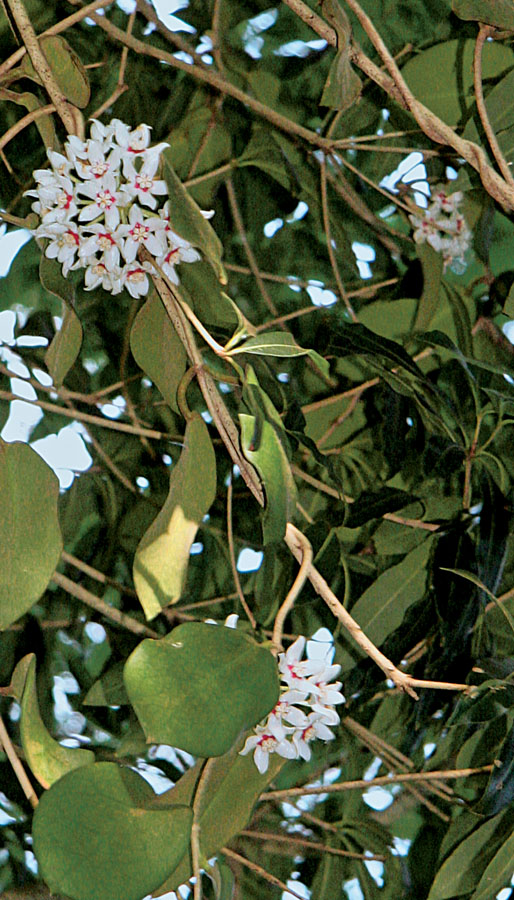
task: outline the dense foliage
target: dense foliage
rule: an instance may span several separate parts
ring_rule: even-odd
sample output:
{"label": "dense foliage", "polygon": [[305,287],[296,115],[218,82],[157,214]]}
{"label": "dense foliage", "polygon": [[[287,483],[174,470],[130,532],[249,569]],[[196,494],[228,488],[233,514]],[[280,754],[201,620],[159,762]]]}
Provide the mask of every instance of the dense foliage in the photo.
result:
{"label": "dense foliage", "polygon": [[[173,21],[143,0],[134,5],[4,0],[0,29],[0,213],[9,231],[26,227],[33,233],[0,283],[0,311],[13,336],[0,347],[0,423],[7,438],[22,398],[41,410],[25,441],[0,440],[0,652],[0,889],[8,898],[57,895],[77,900],[137,900],[174,891],[217,900],[294,897],[408,900],[507,899],[514,870],[514,693],[513,388],[514,250],[514,14],[509,4],[490,0],[362,1],[191,0]],[[36,450],[69,427],[92,463],[62,484]]]}

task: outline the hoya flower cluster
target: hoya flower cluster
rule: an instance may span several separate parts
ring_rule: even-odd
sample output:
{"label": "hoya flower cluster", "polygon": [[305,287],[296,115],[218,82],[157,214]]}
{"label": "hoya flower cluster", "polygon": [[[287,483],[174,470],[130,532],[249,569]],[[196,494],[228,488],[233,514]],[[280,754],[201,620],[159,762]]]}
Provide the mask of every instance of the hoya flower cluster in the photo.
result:
{"label": "hoya flower cluster", "polygon": [[257,726],[254,734],[248,737],[241,752],[243,756],[253,751],[255,763],[261,775],[267,771],[270,753],[277,753],[284,758],[309,760],[311,756],[310,742],[316,737],[325,741],[332,740],[334,735],[329,726],[337,725],[340,720],[335,707],[346,700],[341,693],[341,682],[330,683],[339,674],[340,666],[327,664],[326,660],[314,659],[302,659],[306,642],[305,637],[300,636],[285,652],[279,655],[279,668],[282,684],[281,694],[278,702],[265,721]]}
{"label": "hoya flower cluster", "polygon": [[448,196],[442,189],[435,193],[429,206],[418,215],[410,215],[409,218],[415,229],[413,237],[416,243],[428,242],[436,251],[443,253],[444,266],[450,265],[455,271],[460,272],[464,271],[465,265],[464,257],[470,245],[471,233],[462,214],[459,209],[463,196],[462,192],[456,192]]}
{"label": "hoya flower cluster", "polygon": [[134,129],[114,118],[107,126],[93,119],[89,138],[86,142],[71,134],[65,145],[65,155],[51,150],[47,152],[51,168],[34,171],[37,187],[26,194],[36,198],[31,208],[40,216],[40,224],[33,232],[35,237],[49,239],[45,256],[59,260],[65,278],[71,270],[84,269],[85,290],[92,290],[100,286],[113,294],[119,294],[125,287],[134,298],[146,295],[149,289],[148,275],[157,271],[151,263],[138,261],[139,247],[145,246],[174,285],[179,281],[175,268],[178,263],[197,261],[200,257],[198,252],[172,229],[166,183],[158,177],[160,154],[169,144],[163,143],[150,147],[150,127],[143,124]]}

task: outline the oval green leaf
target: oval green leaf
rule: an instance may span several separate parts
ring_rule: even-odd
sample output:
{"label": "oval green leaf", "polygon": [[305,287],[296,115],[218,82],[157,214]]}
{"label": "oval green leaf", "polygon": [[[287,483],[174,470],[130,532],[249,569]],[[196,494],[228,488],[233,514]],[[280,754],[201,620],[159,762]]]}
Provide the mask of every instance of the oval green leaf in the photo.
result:
{"label": "oval green leaf", "polygon": [[192,815],[190,808],[161,801],[155,808],[156,797],[146,781],[129,768],[103,762],[75,770],[62,778],[43,795],[34,815],[33,828],[34,851],[37,858],[41,875],[52,892],[63,894],[73,900],[138,900],[159,886],[174,870],[186,851],[189,843]]}
{"label": "oval green leaf", "polygon": [[221,756],[232,746],[242,731],[254,726],[274,707],[279,695],[278,669],[273,655],[248,636],[234,629],[202,623],[188,623],[179,626],[161,640],[144,639],[126,661],[124,676],[128,695],[149,742],[169,744],[201,757]]}
{"label": "oval green leaf", "polygon": [[[47,35],[40,38],[40,44],[57,83],[67,100],[79,108],[85,108],[89,102],[90,96],[90,86],[86,70],[81,60],[66,40],[61,35]],[[24,58],[21,65],[25,76],[40,83],[40,79],[35,71],[28,53]]]}
{"label": "oval green leaf", "polygon": [[8,444],[0,440],[0,492],[3,508],[0,524],[0,630],[5,629],[30,609],[45,591],[58,562],[62,549],[62,540],[58,521],[57,506],[59,491],[58,480],[50,468],[29,445],[17,442]]}
{"label": "oval green leaf", "polygon": [[187,357],[183,346],[158,295],[154,291],[138,313],[131,329],[130,340],[131,351],[137,363],[155,384],[170,407],[176,412],[180,412],[176,397],[177,388],[186,368]]}
{"label": "oval green leaf", "polygon": [[216,493],[216,459],[206,424],[198,413],[194,413],[187,425],[183,450],[179,460],[171,472],[169,493],[165,504],[140,541],[134,559],[133,573],[136,590],[147,619],[151,619],[160,613],[162,608],[179,600],[184,586],[190,555],[190,550],[199,526],[214,500]]}

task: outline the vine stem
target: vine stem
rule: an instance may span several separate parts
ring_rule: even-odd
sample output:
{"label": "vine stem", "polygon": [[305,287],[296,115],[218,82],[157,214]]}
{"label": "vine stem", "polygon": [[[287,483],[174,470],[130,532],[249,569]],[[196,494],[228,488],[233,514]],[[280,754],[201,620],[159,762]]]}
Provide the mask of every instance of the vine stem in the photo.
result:
{"label": "vine stem", "polygon": [[76,134],[82,137],[83,127],[83,120],[79,111],[68,102],[57,83],[51,68],[42,50],[28,14],[21,0],[6,0],[14,21],[19,31],[33,65],[57,112],[68,134]]}
{"label": "vine stem", "polygon": [[287,616],[292,608],[297,597],[304,585],[308,577],[313,557],[312,547],[307,539],[301,532],[298,532],[298,540],[302,542],[302,558],[299,570],[295,579],[284,601],[280,607],[274,622],[272,641],[275,652],[278,653],[282,648],[282,641],[284,624]]}
{"label": "vine stem", "polygon": [[34,809],[38,804],[38,798],[33,788],[22,764],[16,752],[1,716],[0,717],[0,743],[3,747],[19,783],[26,797]]}
{"label": "vine stem", "polygon": [[482,76],[482,52],[485,41],[496,33],[496,28],[481,23],[475,44],[473,66],[474,88],[478,113],[493,155],[506,182],[514,189],[514,179],[508,164],[504,157],[494,131],[490,122],[483,93]]}
{"label": "vine stem", "polygon": [[[315,590],[325,602],[334,615],[338,619],[361,649],[377,664],[397,688],[409,694],[413,699],[418,699],[415,688],[421,688],[445,690],[469,691],[471,686],[464,684],[434,681],[415,678],[399,670],[373,643],[366,635],[358,624],[350,615],[334,594],[326,581],[314,566],[310,563],[308,577]],[[292,523],[288,523],[285,536],[286,543],[294,557],[300,564],[303,560],[304,549],[307,539]]]}

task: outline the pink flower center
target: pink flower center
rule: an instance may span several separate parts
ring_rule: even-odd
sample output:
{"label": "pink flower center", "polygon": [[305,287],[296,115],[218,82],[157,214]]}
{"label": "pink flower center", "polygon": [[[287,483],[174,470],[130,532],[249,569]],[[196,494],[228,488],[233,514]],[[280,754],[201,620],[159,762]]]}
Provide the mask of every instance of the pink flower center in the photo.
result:
{"label": "pink flower center", "polygon": [[127,279],[133,283],[139,283],[143,281],[146,277],[146,272],[142,268],[138,268],[128,272]]}
{"label": "pink flower center", "polygon": [[141,174],[136,175],[135,182],[137,188],[142,191],[146,192],[150,190],[153,184],[153,178],[143,173],[139,173]]}
{"label": "pink flower center", "polygon": [[94,175],[95,178],[101,178],[109,169],[109,164],[105,162],[98,162],[93,164],[90,168],[90,172]]}
{"label": "pink flower center", "polygon": [[272,753],[278,742],[276,740],[272,735],[265,734],[260,738],[259,744],[262,750],[268,753]]}
{"label": "pink flower center", "polygon": [[80,239],[78,234],[71,231],[67,231],[63,236],[63,243],[70,246],[75,245],[79,247]]}
{"label": "pink flower center", "polygon": [[96,198],[96,202],[98,206],[102,209],[109,209],[116,204],[116,199],[110,191],[104,190],[97,193]]}
{"label": "pink flower center", "polygon": [[150,230],[149,227],[141,223],[136,223],[135,227],[129,232],[133,240],[139,242],[144,242]]}
{"label": "pink flower center", "polygon": [[63,209],[69,209],[73,200],[73,195],[69,194],[65,191],[61,191],[57,198],[57,204],[59,208]]}
{"label": "pink flower center", "polygon": [[173,256],[178,253],[178,248],[174,248],[176,249],[172,249],[166,256],[165,259],[165,263],[168,264],[173,265],[175,260],[171,260]]}
{"label": "pink flower center", "polygon": [[99,248],[103,251],[107,251],[111,249],[115,245],[115,241],[110,234],[106,233],[100,233],[98,236],[98,244]]}

